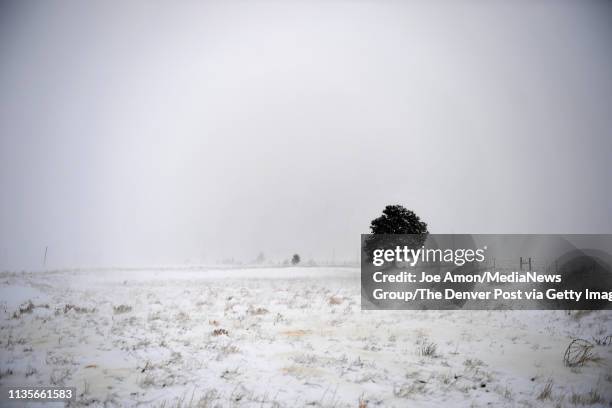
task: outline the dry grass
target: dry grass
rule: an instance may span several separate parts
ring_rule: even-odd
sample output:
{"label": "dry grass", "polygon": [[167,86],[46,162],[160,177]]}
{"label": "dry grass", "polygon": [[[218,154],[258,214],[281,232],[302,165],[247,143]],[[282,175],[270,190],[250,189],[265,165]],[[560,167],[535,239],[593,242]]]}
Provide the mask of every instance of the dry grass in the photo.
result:
{"label": "dry grass", "polygon": [[114,306],[113,305],[113,310],[114,314],[120,314],[127,313],[132,311],[132,307],[128,305],[120,304],[122,305]]}
{"label": "dry grass", "polygon": [[[79,384],[86,377],[97,400],[90,405],[103,405],[105,394],[110,406],[135,405],[174,408],[232,406],[275,407],[279,384],[294,383],[296,394],[289,400],[282,390],[278,397],[283,406],[352,407],[364,408],[388,406],[435,405],[446,401],[453,405],[485,404],[507,406],[519,405],[532,406],[593,406],[610,400],[609,392],[612,376],[608,372],[608,350],[603,348],[610,329],[606,315],[577,323],[568,318],[570,326],[566,332],[556,327],[557,315],[545,316],[544,322],[553,326],[552,336],[563,336],[567,333],[583,333],[594,345],[593,351],[601,355],[601,363],[567,368],[565,374],[576,383],[570,385],[535,376],[559,365],[564,349],[555,347],[556,343],[537,344],[549,351],[540,358],[528,327],[496,331],[507,324],[501,311],[467,317],[449,312],[390,313],[383,315],[359,310],[358,293],[309,281],[282,283],[255,280],[246,296],[238,295],[236,287],[214,282],[201,285],[187,284],[174,288],[167,299],[165,283],[144,288],[141,297],[103,286],[95,300],[83,292],[51,292],[51,313],[25,303],[23,316],[18,320],[9,320],[19,302],[7,312],[2,346],[10,350],[9,358],[23,358],[24,365],[3,381],[23,381],[28,362],[34,362],[45,344],[52,351],[38,373],[30,373],[29,382]],[[534,373],[518,382],[506,372],[489,371],[498,366],[489,359],[511,335],[514,351],[536,356]],[[115,360],[104,362],[109,348],[126,357],[125,370],[114,371]],[[81,354],[80,343],[100,351],[96,358]],[[25,355],[20,352],[32,342],[35,353]],[[213,388],[218,392],[215,398],[202,397],[206,391]],[[481,342],[480,332],[492,335],[492,342]],[[263,376],[271,377],[268,386],[260,386]],[[180,351],[184,357],[169,357],[173,351]],[[253,344],[264,346],[262,351],[253,352]],[[11,366],[5,358],[0,365],[4,369]],[[333,394],[335,383],[340,384],[338,396]],[[600,321],[605,329],[600,333],[595,325]],[[79,314],[96,307],[96,314]],[[570,370],[582,370],[582,375],[573,375]],[[84,398],[75,405],[85,406]],[[224,315],[224,306],[232,305]],[[279,358],[273,353],[282,349]],[[29,339],[22,347],[21,339]]]}
{"label": "dry grass", "polygon": [[572,393],[570,397],[570,402],[575,405],[590,405],[599,404],[604,402],[604,400],[597,390],[591,389],[588,393],[582,394]]}
{"label": "dry grass", "polygon": [[5,377],[13,375],[13,370],[11,369],[7,369],[0,371],[0,379],[1,379]]}
{"label": "dry grass", "polygon": [[311,332],[308,330],[303,330],[300,329],[296,330],[290,330],[281,332],[283,335],[291,337],[300,337],[308,334]]}
{"label": "dry grass", "polygon": [[25,377],[28,378],[31,376],[35,375],[38,371],[35,367],[29,366],[28,367],[25,372]]}
{"label": "dry grass", "polygon": [[568,346],[564,354],[564,362],[566,366],[571,367],[583,366],[585,364],[590,361],[597,361],[598,357],[592,351],[594,347],[593,343],[583,339],[574,339]]}
{"label": "dry grass", "polygon": [[393,393],[395,397],[402,398],[409,398],[416,394],[424,392],[425,388],[425,384],[418,381],[416,381],[410,384],[404,384],[397,388],[394,385]]}
{"label": "dry grass", "polygon": [[553,383],[552,379],[549,379],[542,390],[540,392],[537,397],[538,400],[547,400],[552,398],[552,391]]}
{"label": "dry grass", "polygon": [[594,343],[600,346],[607,346],[612,345],[612,335],[606,335],[608,336],[593,337],[593,341],[596,342]]}
{"label": "dry grass", "polygon": [[328,301],[329,305],[338,305],[342,303],[343,301],[343,299],[341,297],[337,296],[331,296]]}
{"label": "dry grass", "polygon": [[268,314],[269,312],[269,310],[265,308],[261,307],[257,307],[257,308],[250,307],[248,311],[249,314],[254,315],[261,315]]}
{"label": "dry grass", "polygon": [[81,307],[71,304],[65,304],[63,311],[64,315],[70,312],[71,311],[73,311],[77,313],[91,313],[95,312],[95,308],[91,308],[91,309],[85,307]]}
{"label": "dry grass", "polygon": [[434,357],[436,356],[437,346],[434,342],[427,342],[418,346],[418,353],[420,356],[427,357]]}
{"label": "dry grass", "polygon": [[23,314],[27,314],[32,313],[33,310],[35,306],[34,305],[31,300],[27,300],[29,301],[25,303],[20,306],[18,310],[14,312],[12,318],[16,319],[20,318]]}
{"label": "dry grass", "polygon": [[228,336],[229,334],[229,333],[226,329],[220,328],[218,329],[214,329],[212,333],[213,336],[219,336],[223,335]]}

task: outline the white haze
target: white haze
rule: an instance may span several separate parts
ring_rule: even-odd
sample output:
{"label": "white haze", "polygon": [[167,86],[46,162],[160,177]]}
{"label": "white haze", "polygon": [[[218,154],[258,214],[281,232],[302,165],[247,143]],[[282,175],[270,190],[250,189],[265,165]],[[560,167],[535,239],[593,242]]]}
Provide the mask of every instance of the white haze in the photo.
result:
{"label": "white haze", "polygon": [[41,268],[45,246],[49,248],[47,267],[213,263],[228,257],[249,262],[262,250],[271,259],[283,260],[296,251],[306,260],[355,260],[360,236],[386,204],[400,203],[415,211],[438,233],[544,233],[611,232],[612,84],[612,2],[414,2],[376,1],[180,2],[2,2],[0,14],[0,269]]}

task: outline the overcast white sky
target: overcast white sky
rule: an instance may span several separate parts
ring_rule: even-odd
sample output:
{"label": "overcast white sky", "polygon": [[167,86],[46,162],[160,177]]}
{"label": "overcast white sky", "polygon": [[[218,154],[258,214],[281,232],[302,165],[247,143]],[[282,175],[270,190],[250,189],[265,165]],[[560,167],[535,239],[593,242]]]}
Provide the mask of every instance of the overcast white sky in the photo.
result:
{"label": "overcast white sky", "polygon": [[297,251],[307,259],[356,259],[360,235],[386,204],[400,203],[415,211],[438,233],[612,233],[612,42],[612,3],[591,1],[446,2],[362,1],[196,2],[1,2],[0,12],[0,269],[40,268],[45,246],[49,246],[49,267],[164,264],[190,262],[214,262],[222,258],[253,259],[260,250],[279,260]]}

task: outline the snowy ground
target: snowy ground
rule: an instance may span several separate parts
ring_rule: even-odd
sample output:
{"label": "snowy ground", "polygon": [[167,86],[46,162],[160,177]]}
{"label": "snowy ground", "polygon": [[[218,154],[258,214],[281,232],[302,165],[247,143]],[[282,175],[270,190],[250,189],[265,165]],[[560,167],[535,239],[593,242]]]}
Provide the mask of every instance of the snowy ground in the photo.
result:
{"label": "snowy ground", "polygon": [[585,313],[554,311],[360,311],[359,270],[348,268],[260,268],[235,270],[90,271],[0,274],[0,386],[61,385],[77,387],[78,399],[74,406],[179,406],[316,407],[527,406],[612,406],[612,345],[597,345],[594,350],[598,358],[577,369],[563,366],[563,352],[572,338],[603,339],[612,333],[612,311]]}

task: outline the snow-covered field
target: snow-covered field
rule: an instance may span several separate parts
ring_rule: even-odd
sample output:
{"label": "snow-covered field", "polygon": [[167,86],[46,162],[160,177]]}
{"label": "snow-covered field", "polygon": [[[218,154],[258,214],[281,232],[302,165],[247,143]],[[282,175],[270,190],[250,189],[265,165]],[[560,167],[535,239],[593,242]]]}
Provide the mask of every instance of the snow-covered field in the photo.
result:
{"label": "snow-covered field", "polygon": [[0,332],[0,386],[47,385],[77,386],[78,398],[74,406],[161,406],[334,407],[509,406],[612,406],[612,344],[595,345],[596,358],[579,368],[564,367],[563,351],[574,337],[600,340],[612,334],[612,310],[587,313],[552,311],[360,311],[359,270],[351,268],[255,268],[223,270],[122,270],[0,274],[1,327]]}

